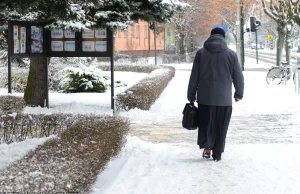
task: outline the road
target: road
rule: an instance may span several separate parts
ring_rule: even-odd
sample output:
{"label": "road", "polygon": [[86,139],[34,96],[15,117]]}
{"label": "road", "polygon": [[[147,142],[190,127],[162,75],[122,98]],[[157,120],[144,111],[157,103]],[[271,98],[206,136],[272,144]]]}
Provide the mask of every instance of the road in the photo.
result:
{"label": "road", "polygon": [[[273,53],[269,51],[259,50],[258,51],[258,57],[259,61],[270,63],[275,65],[276,61],[276,53]],[[256,50],[245,50],[245,56],[248,57],[252,58],[256,58]],[[292,53],[292,57],[295,58],[300,58],[300,57],[299,53]],[[296,60],[295,59],[292,61],[295,65],[296,61]],[[284,54],[283,56],[285,56]]]}

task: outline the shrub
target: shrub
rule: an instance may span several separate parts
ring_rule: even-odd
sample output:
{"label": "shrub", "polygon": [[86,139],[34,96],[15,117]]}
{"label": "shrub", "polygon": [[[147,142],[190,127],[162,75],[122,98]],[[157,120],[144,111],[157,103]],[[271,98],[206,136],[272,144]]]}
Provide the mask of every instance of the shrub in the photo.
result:
{"label": "shrub", "polygon": [[116,156],[120,151],[125,142],[125,138],[129,128],[129,120],[120,117],[104,116],[100,118],[87,117],[83,119],[62,134],[60,138],[53,139],[48,141],[44,144],[39,146],[33,151],[29,153],[22,159],[12,164],[7,168],[0,172],[0,188],[8,192],[16,191],[37,192],[68,192],[89,193],[90,188],[94,183],[98,175],[112,157]]}
{"label": "shrub", "polygon": [[25,102],[23,98],[22,97],[18,97],[10,95],[6,95],[4,96],[0,96],[0,114],[9,114],[15,112],[21,112],[25,105]]}
{"label": "shrub", "polygon": [[82,67],[76,68],[71,68],[69,67],[65,68],[58,72],[54,78],[54,80],[59,80],[59,87],[65,92],[73,93],[78,92],[105,92],[107,88],[109,80],[109,77],[101,70],[93,66],[88,67],[83,65],[80,66]]}
{"label": "shrub", "polygon": [[60,90],[59,85],[60,81],[65,77],[57,77],[57,74],[60,75],[60,71],[61,71],[65,68],[72,67],[79,68],[88,64],[87,59],[88,58],[78,57],[64,57],[56,58],[58,57],[53,57],[52,59],[51,57],[49,68],[49,89],[53,91],[58,91]]}
{"label": "shrub", "polygon": [[105,84],[102,82],[93,77],[92,75],[83,73],[84,74],[79,74],[79,72],[78,72],[74,74],[69,74],[69,80],[64,87],[64,92],[70,93],[85,92],[93,92],[104,93],[106,90],[107,89]]}
{"label": "shrub", "polygon": [[165,88],[169,82],[175,75],[175,67],[169,67],[165,66],[155,70],[151,72],[148,76],[141,80],[141,81],[125,91],[125,92],[117,95],[116,100],[116,110],[128,110],[136,108],[143,110],[149,110],[151,106],[158,98]]}
{"label": "shrub", "polygon": [[19,114],[11,114],[7,115],[2,115],[0,118],[0,143],[5,143],[9,144],[15,142],[23,141],[28,138],[35,138],[48,137],[51,135],[58,135],[68,128],[71,127],[73,123],[77,120],[78,116],[67,114],[52,114],[48,115],[40,114],[35,115]]}
{"label": "shrub", "polygon": [[[124,65],[116,64],[114,67],[114,71],[126,71],[133,72],[146,73],[150,73],[154,70],[160,68],[159,66],[149,65]],[[110,64],[102,64],[97,66],[98,68],[104,71],[110,71],[111,69],[111,68]]]}
{"label": "shrub", "polygon": [[[28,76],[29,69],[27,68],[19,68],[13,67],[12,70],[12,90],[14,90],[16,92],[24,92],[26,87]],[[3,86],[7,87],[8,85],[8,73],[7,67],[3,68],[0,68],[0,86],[5,87]]]}

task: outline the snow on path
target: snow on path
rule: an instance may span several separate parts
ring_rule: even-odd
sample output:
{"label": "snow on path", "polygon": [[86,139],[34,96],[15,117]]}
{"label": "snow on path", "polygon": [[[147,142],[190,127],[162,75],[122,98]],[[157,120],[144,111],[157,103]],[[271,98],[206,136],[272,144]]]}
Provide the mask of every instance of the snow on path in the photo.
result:
{"label": "snow on path", "polygon": [[[232,123],[229,132],[225,152],[222,156],[222,161],[217,163],[210,160],[203,160],[201,156],[202,152],[197,148],[195,131],[188,133],[181,128],[182,110],[186,101],[186,92],[190,71],[186,70],[183,64],[179,64],[175,75],[162,94],[149,111],[133,110],[120,114],[131,118],[136,129],[146,136],[157,135],[153,137],[160,138],[159,134],[174,138],[178,138],[175,134],[188,137],[184,143],[151,143],[143,141],[136,137],[128,137],[128,141],[119,158],[112,160],[105,171],[100,174],[92,190],[92,194],[192,194],[204,193],[215,194],[265,194],[281,194],[285,193],[296,194],[300,188],[300,171],[298,167],[300,163],[300,157],[298,153],[300,148],[299,140],[300,96],[294,92],[294,85],[290,81],[287,86],[271,86],[266,83],[266,72],[257,72],[245,71],[245,96],[241,103],[233,103]],[[250,61],[246,66],[251,68],[251,60],[246,61]],[[171,142],[167,138],[164,142]],[[147,126],[150,128],[137,128]],[[266,67],[268,64],[261,65]]]}
{"label": "snow on path", "polygon": [[[237,115],[242,116],[262,114],[290,114],[299,113],[300,109],[300,95],[296,94],[293,82],[290,80],[287,86],[283,85],[268,85],[266,81],[266,76],[267,72],[244,71],[245,83],[244,99],[238,103],[233,102],[233,116]],[[178,70],[176,71],[175,76],[170,82],[158,100],[154,103],[149,111],[135,110],[131,110],[128,112],[119,113],[130,118],[134,124],[140,124],[149,123],[150,125],[157,124],[169,124],[181,122],[184,105],[188,102],[186,96],[188,83],[190,74],[190,70],[182,70],[185,64],[179,64],[177,66],[173,64]],[[250,60],[251,64],[246,64],[251,69],[252,61]],[[191,65],[186,64],[190,69]]]}
{"label": "snow on path", "polygon": [[227,145],[226,152],[220,162],[214,162],[211,160],[205,160],[201,158],[201,152],[195,145],[187,144],[154,144],[142,141],[135,137],[129,137],[125,148],[120,157],[112,161],[105,171],[101,174],[92,190],[91,194],[171,194],[198,194],[202,193],[217,194],[247,194],[264,193],[281,194],[285,193],[294,194],[298,193],[300,187],[299,183],[300,179],[300,175],[298,166],[300,162],[300,157],[298,153],[300,145],[286,144],[268,144],[252,145],[248,144],[234,145]]}

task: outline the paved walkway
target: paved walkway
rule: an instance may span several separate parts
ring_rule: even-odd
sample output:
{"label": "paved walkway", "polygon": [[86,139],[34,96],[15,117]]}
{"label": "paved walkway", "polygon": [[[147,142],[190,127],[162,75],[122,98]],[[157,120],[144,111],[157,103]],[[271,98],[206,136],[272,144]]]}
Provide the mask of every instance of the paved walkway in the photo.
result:
{"label": "paved walkway", "polygon": [[[260,109],[269,109],[268,104],[271,98],[277,99],[279,100],[274,102],[284,104],[290,102],[281,102],[285,98],[281,99],[277,94],[277,90],[284,93],[284,90],[280,91],[282,88],[279,87],[269,92],[270,86],[265,83],[264,72],[258,74],[257,80],[252,80],[252,77],[247,76],[245,81],[246,85],[245,92],[247,92],[248,99],[240,105],[239,109],[241,108],[247,110],[252,109],[252,114],[247,114],[239,115],[239,110],[234,109],[227,137],[227,143],[232,144],[256,144],[285,143],[300,143],[300,119],[295,119],[294,116],[300,118],[300,114],[294,112],[293,114],[280,106],[274,104],[274,109],[279,111],[273,113],[269,110],[270,114],[260,114],[258,109],[256,114],[255,108]],[[182,128],[181,121],[181,115],[180,110],[168,110],[164,107],[164,103],[172,104],[174,106],[182,106],[171,99],[166,95],[161,102],[155,102],[159,109],[158,113],[163,114],[163,112],[177,114],[176,117],[169,120],[162,121],[157,118],[164,117],[159,115],[153,120],[146,121],[132,122],[129,134],[140,137],[141,139],[152,142],[181,142],[196,143],[197,139],[197,130],[189,131]],[[177,76],[168,87],[176,87],[182,92],[175,95],[183,95],[182,99],[185,99],[185,92],[186,88],[180,88],[179,82],[187,81],[190,73],[185,69],[181,69],[176,71]],[[255,95],[249,97],[249,94],[255,92],[258,96],[259,93],[266,92],[263,96],[264,100]],[[251,69],[256,76],[256,72],[260,69]],[[169,94],[168,88],[165,92]],[[259,100],[263,103],[258,104]],[[296,99],[291,99],[289,100],[293,101]]]}
{"label": "paved walkway", "polygon": [[[294,123],[290,121],[291,115],[250,115],[248,116],[233,116],[230,124],[227,139],[227,143],[234,144],[254,144],[259,143],[259,144],[282,143],[300,143],[300,123]],[[129,134],[132,135],[137,136],[144,140],[152,142],[160,142],[158,143],[167,142],[184,142],[195,143],[197,139],[197,130],[191,131],[186,130],[182,127],[180,122],[175,123],[153,124],[146,123],[144,124],[132,124],[131,129]]]}

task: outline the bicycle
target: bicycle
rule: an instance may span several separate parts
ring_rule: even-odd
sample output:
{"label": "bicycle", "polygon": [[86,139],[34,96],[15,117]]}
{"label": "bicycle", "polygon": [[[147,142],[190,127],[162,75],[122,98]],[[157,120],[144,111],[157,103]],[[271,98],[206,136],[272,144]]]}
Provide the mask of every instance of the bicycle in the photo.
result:
{"label": "bicycle", "polygon": [[295,72],[294,75],[291,68],[293,66],[289,66],[287,64],[289,63],[286,61],[283,62],[282,61],[280,66],[272,66],[270,70],[268,72],[266,78],[267,83],[270,84],[276,84],[278,85],[282,83],[286,83],[287,81],[291,76],[293,74],[293,80],[295,84]]}

